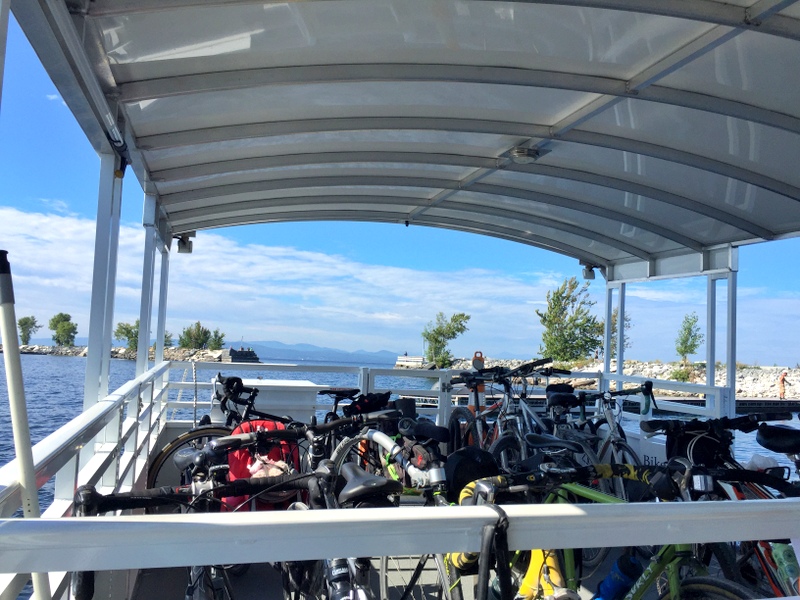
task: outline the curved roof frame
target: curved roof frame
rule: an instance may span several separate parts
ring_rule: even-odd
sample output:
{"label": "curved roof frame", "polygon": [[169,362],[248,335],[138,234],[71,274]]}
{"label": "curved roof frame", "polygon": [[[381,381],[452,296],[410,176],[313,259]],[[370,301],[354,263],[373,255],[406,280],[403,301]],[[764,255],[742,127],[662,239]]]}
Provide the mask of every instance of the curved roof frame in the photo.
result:
{"label": "curved roof frame", "polygon": [[[360,35],[356,52],[339,38],[348,13],[361,1],[318,0],[291,6],[291,23],[307,27],[301,52],[292,52],[299,40],[254,38],[258,23],[241,26],[242,45],[228,50],[222,40],[238,22],[236,12],[284,4],[246,0],[14,0],[11,7],[69,106],[99,152],[117,151],[133,166],[145,192],[155,197],[164,227],[174,233],[239,224],[308,219],[400,222],[478,232],[547,248],[599,266],[642,262],[652,274],[657,261],[680,255],[704,255],[718,248],[800,234],[800,179],[791,168],[775,168],[774,159],[800,151],[800,95],[791,82],[772,77],[773,90],[753,84],[764,57],[738,56],[734,43],[742,34],[770,36],[767,47],[781,62],[800,58],[800,12],[796,0],[660,0],[524,0],[475,2],[476,7],[495,3],[499,11],[462,10],[445,0],[448,9],[426,14],[436,32],[461,30],[447,41],[467,44],[453,54],[413,20],[376,21],[378,36]],[[505,43],[525,33],[525,13],[533,6],[544,23],[556,18],[601,19],[603,27],[573,27],[562,43],[557,32],[537,31],[536,48]],[[160,13],[193,25],[165,39],[151,15]],[[368,84],[372,105],[337,103],[337,95]],[[731,67],[745,82],[708,77],[709,57]],[[671,120],[702,128],[696,139],[668,136]],[[302,99],[305,87],[333,95],[330,105]],[[463,104],[445,92],[451,85],[470,92]],[[579,34],[598,55],[585,55],[573,45]],[[617,112],[642,114],[627,124],[609,117]],[[744,140],[724,131],[724,124],[748,129]],[[672,111],[662,119],[645,119],[657,105]],[[407,99],[432,89],[428,103],[409,103]],[[225,27],[212,18],[214,7],[225,9]],[[310,19],[323,4],[332,21]],[[465,24],[480,32],[480,43],[471,44]],[[292,100],[291,110],[272,110],[272,102]],[[237,101],[258,104],[240,117]],[[393,0],[363,6],[393,9]],[[715,135],[713,151],[698,141]],[[705,117],[717,127],[703,131]],[[388,35],[401,51],[382,42]],[[509,50],[519,55],[505,64]],[[630,13],[648,17],[624,20]]]}

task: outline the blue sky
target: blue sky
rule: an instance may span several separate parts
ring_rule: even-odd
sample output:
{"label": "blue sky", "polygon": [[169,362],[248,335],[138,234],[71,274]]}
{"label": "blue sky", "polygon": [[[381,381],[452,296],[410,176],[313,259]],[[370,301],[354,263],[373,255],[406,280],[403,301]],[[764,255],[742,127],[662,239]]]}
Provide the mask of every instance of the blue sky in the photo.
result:
{"label": "blue sky", "polygon": [[[173,255],[171,264],[168,329],[176,334],[196,320],[225,332],[228,342],[274,340],[356,350],[421,353],[421,331],[439,312],[471,314],[468,332],[450,344],[456,356],[469,356],[478,349],[488,356],[537,357],[542,328],[534,311],[545,306],[545,293],[581,271],[576,260],[518,244],[450,231],[382,224],[332,223],[295,223],[242,227],[198,233],[192,255]],[[99,161],[12,18],[9,35],[0,121],[0,218],[4,224],[0,247],[9,251],[15,285],[17,316],[33,315],[43,325],[57,312],[70,312],[82,336],[87,333]],[[800,362],[800,285],[795,274],[800,240],[793,239],[744,247],[740,250],[738,360],[749,364],[794,366]],[[674,341],[683,316],[694,311],[705,321],[705,278],[629,285],[627,307],[632,320],[630,359],[675,361]],[[132,173],[125,179],[115,322],[137,319],[141,270],[141,191]],[[604,301],[604,282],[599,276],[590,287],[599,315]],[[43,328],[35,337],[49,337],[51,332]]]}

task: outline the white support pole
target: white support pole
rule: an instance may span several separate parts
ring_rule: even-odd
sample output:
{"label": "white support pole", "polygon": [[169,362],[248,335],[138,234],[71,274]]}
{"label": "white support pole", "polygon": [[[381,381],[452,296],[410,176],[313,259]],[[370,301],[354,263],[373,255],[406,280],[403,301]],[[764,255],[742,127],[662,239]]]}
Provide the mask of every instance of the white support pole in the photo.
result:
{"label": "white support pole", "polygon": [[[611,356],[611,319],[613,311],[613,295],[616,285],[607,284],[606,289],[606,309],[605,314],[603,351],[604,365],[603,370],[605,374],[610,374]],[[602,380],[601,385],[604,391],[608,389],[607,380]]]}
{"label": "white support pole", "polygon": [[[735,270],[728,274],[727,293],[727,351],[726,355],[727,365],[727,377],[726,384],[730,391],[729,398],[731,404],[729,417],[735,414],[736,370],[737,315],[737,278],[738,274]],[[734,247],[733,252],[737,251]]]}
{"label": "white support pole", "polygon": [[2,97],[4,74],[4,70],[6,54],[10,5],[10,0],[0,0],[0,107],[2,104]]}
{"label": "white support pole", "polygon": [[169,276],[169,246],[160,239],[159,248],[161,252],[161,266],[159,288],[159,292],[158,311],[156,333],[156,346],[154,359],[156,365],[163,361],[164,351],[164,340],[166,331],[166,327],[165,323],[166,319],[168,284]]}
{"label": "white support pole", "polygon": [[[38,518],[40,513],[27,411],[21,366],[10,264],[7,258],[7,251],[0,249],[0,335],[4,350],[3,354],[7,383],[12,430],[17,463],[19,467],[19,478],[23,513],[26,518]],[[40,600],[51,597],[47,573],[33,573],[34,599]]]}
{"label": "white support pole", "polygon": [[145,244],[143,260],[143,269],[140,308],[138,340],[137,349],[136,376],[143,374],[147,369],[150,340],[151,322],[153,299],[154,267],[157,233],[155,227],[156,201],[154,196],[145,194],[143,221],[145,229]]}
{"label": "white support pole", "polygon": [[113,321],[119,241],[120,220],[122,196],[122,172],[116,169],[114,173],[111,213],[111,222],[109,232],[108,276],[107,283],[102,346],[103,350],[99,393],[98,400],[106,396],[109,392],[109,381],[110,355],[114,325]]}
{"label": "white support pole", "polygon": [[[621,282],[619,285],[618,306],[617,325],[616,340],[615,340],[617,351],[616,350],[617,364],[617,374],[621,376],[624,372],[624,340],[625,306],[626,284]],[[622,389],[622,382],[618,380],[618,389]]]}
{"label": "white support pole", "polygon": [[717,291],[717,279],[712,275],[707,275],[707,315],[706,338],[706,385],[715,385],[716,342]]}
{"label": "white support pole", "polygon": [[109,257],[115,174],[117,158],[114,154],[100,154],[101,163],[100,170],[94,256],[92,291],[90,307],[90,315],[87,358],[84,389],[84,411],[100,400],[101,378],[103,355],[103,337],[105,322],[106,298],[108,286]]}

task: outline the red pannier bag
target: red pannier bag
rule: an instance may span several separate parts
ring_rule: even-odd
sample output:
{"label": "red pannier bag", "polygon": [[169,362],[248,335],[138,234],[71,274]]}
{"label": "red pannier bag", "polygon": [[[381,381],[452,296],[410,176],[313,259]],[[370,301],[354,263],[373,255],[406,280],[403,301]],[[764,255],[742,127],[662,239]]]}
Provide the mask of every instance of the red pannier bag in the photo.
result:
{"label": "red pannier bag", "polygon": [[[228,453],[229,474],[228,479],[232,481],[236,479],[278,475],[289,472],[298,472],[300,467],[300,449],[295,441],[279,440],[267,448],[242,448]],[[289,504],[297,499],[297,491],[258,494],[251,502],[249,496],[227,497],[223,499],[224,510],[232,511],[269,510],[281,510],[287,508]],[[258,419],[242,422],[230,434],[250,433],[260,430],[286,429],[284,423],[265,419]]]}

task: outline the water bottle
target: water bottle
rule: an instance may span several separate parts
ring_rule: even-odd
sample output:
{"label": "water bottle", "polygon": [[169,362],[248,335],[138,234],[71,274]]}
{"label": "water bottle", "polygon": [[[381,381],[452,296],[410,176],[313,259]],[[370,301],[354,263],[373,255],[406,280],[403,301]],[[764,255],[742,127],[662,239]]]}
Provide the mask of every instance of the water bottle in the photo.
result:
{"label": "water bottle", "polygon": [[793,548],[790,544],[778,543],[772,543],[772,554],[782,580],[788,582],[795,593],[797,590],[798,578],[800,578],[800,567]]}
{"label": "water bottle", "polygon": [[633,556],[628,554],[624,554],[617,559],[608,575],[601,582],[598,587],[597,593],[592,597],[592,600],[619,600],[630,590],[634,583],[643,572],[643,565]]}

